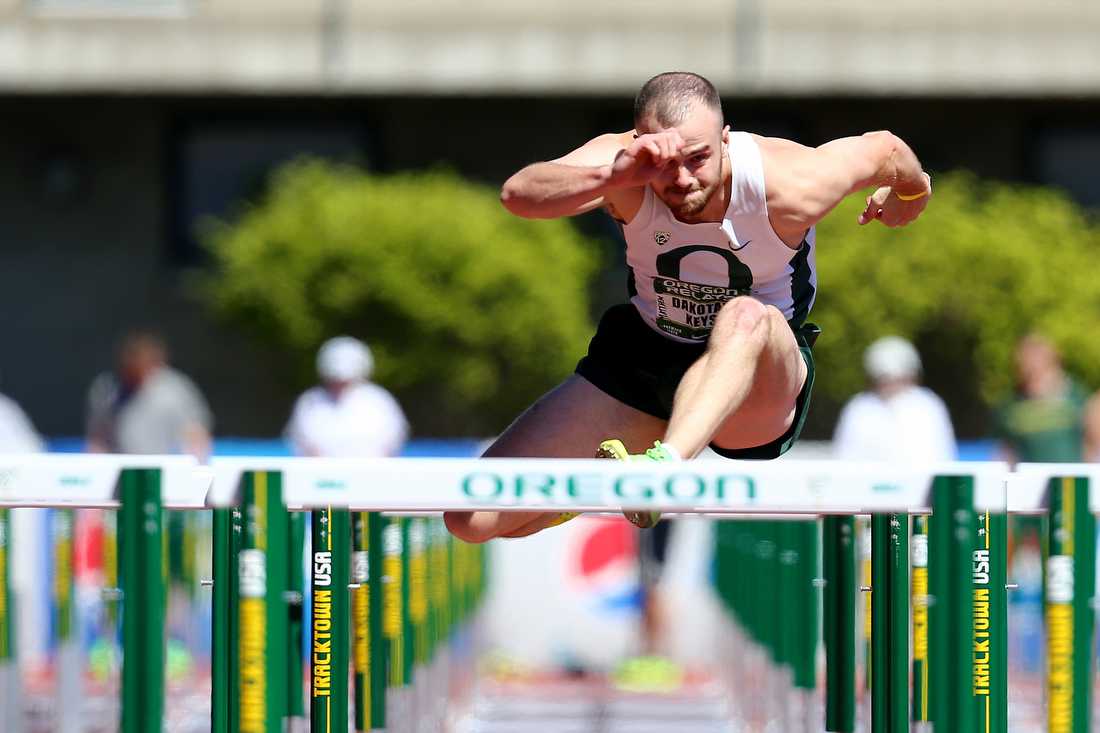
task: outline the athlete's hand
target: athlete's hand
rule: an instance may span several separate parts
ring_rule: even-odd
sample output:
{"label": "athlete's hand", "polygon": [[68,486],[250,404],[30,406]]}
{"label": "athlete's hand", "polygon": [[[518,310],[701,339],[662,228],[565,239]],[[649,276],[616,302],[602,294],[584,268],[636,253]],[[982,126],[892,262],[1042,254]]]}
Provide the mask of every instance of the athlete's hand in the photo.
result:
{"label": "athlete's hand", "polygon": [[903,200],[894,194],[891,187],[881,187],[867,198],[865,209],[859,216],[858,223],[864,225],[877,219],[890,228],[904,226],[918,218],[926,207],[931,197],[931,183],[929,179],[929,188],[927,194],[914,200]]}
{"label": "athlete's hand", "polygon": [[685,143],[679,133],[674,130],[665,132],[645,134],[635,138],[629,147],[619,151],[611,167],[611,180],[614,185],[626,188],[644,186],[669,164],[680,160]]}

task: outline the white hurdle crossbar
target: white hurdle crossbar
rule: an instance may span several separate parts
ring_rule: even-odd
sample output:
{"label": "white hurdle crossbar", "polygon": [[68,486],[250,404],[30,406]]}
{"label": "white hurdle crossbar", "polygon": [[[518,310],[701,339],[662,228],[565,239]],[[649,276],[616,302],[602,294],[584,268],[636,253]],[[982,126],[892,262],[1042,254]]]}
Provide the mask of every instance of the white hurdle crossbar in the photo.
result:
{"label": "white hurdle crossbar", "polygon": [[295,508],[333,507],[390,512],[499,510],[504,511],[605,511],[655,509],[670,513],[743,514],[849,514],[897,512],[930,513],[932,479],[939,474],[975,476],[975,508],[982,511],[1005,511],[1007,466],[1002,463],[951,463],[916,466],[820,461],[697,461],[678,463],[628,463],[605,460],[549,459],[376,459],[366,460],[225,458],[213,460],[215,479],[207,504],[214,506],[234,506],[242,474],[248,471],[276,471],[282,473],[285,502]]}
{"label": "white hurdle crossbar", "polygon": [[[642,464],[602,460],[554,459],[413,459],[215,458],[209,469],[184,456],[154,456],[49,454],[45,455],[0,455],[0,507],[118,508],[116,484],[123,468],[160,468],[166,509],[235,506],[243,473],[253,471],[277,471],[283,474],[285,502],[294,509],[333,507],[387,512],[498,511],[605,511],[655,509],[671,513],[742,514],[852,514],[902,512],[922,514],[931,512],[930,487],[936,475],[975,476],[975,510],[1036,512],[1044,509],[1043,477],[1065,466],[1023,465],[1024,473],[1011,474],[1004,463],[978,462],[909,465],[823,461],[702,461]],[[1081,466],[1099,477],[1100,467]]]}

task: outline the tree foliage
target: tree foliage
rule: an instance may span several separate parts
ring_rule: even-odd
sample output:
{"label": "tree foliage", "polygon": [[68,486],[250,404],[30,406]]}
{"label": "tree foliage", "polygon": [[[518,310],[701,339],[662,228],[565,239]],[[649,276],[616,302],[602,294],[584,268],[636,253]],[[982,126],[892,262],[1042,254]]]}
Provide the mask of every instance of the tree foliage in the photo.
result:
{"label": "tree foliage", "polygon": [[322,340],[344,332],[365,339],[375,353],[375,380],[394,390],[411,414],[420,433],[475,435],[497,430],[539,394],[570,373],[590,338],[589,287],[598,265],[598,247],[581,236],[568,221],[528,221],[509,215],[500,205],[495,191],[443,170],[378,176],[354,168],[307,160],[295,162],[274,173],[267,195],[231,222],[213,222],[203,237],[216,266],[201,286],[211,307],[263,340],[284,350],[303,384],[313,380],[312,360]]}
{"label": "tree foliage", "polygon": [[1095,272],[1100,250],[1100,227],[1066,195],[1056,190],[981,180],[965,172],[936,177],[934,198],[920,220],[902,229],[855,225],[864,197],[852,196],[818,226],[819,297],[811,317],[825,330],[815,351],[821,369],[816,388],[827,401],[839,402],[863,387],[862,352],[876,337],[894,333],[914,340],[922,350],[929,382],[948,399],[957,422],[963,421],[963,434],[980,431],[983,425],[971,413],[1004,398],[1013,387],[1012,353],[1017,338],[1033,329],[1047,335],[1063,351],[1068,369],[1090,385],[1100,385],[1100,340],[1096,334],[1100,313],[1100,281]]}

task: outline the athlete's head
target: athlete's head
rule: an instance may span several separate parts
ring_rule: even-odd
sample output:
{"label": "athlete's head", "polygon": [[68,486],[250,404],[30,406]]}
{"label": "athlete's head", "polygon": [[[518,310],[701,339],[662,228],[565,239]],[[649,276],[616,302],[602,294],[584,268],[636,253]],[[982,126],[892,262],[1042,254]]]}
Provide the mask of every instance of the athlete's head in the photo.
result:
{"label": "athlete's head", "polygon": [[725,126],[719,94],[711,82],[699,75],[687,72],[668,72],[657,75],[645,83],[636,97],[634,108],[635,131],[639,134],[655,133],[675,129],[685,141],[682,160],[668,166],[651,183],[652,188],[678,218],[688,220],[701,214],[723,183],[723,160],[729,129]]}

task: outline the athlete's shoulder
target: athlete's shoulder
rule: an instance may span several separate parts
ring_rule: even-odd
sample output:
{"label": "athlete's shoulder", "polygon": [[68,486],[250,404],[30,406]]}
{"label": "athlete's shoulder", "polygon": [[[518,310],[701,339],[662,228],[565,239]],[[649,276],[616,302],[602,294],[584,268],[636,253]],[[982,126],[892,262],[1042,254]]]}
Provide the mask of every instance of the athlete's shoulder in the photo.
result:
{"label": "athlete's shoulder", "polygon": [[787,159],[787,158],[804,156],[813,149],[792,140],[785,138],[765,136],[753,133],[747,133],[756,144],[766,163],[769,158]]}

